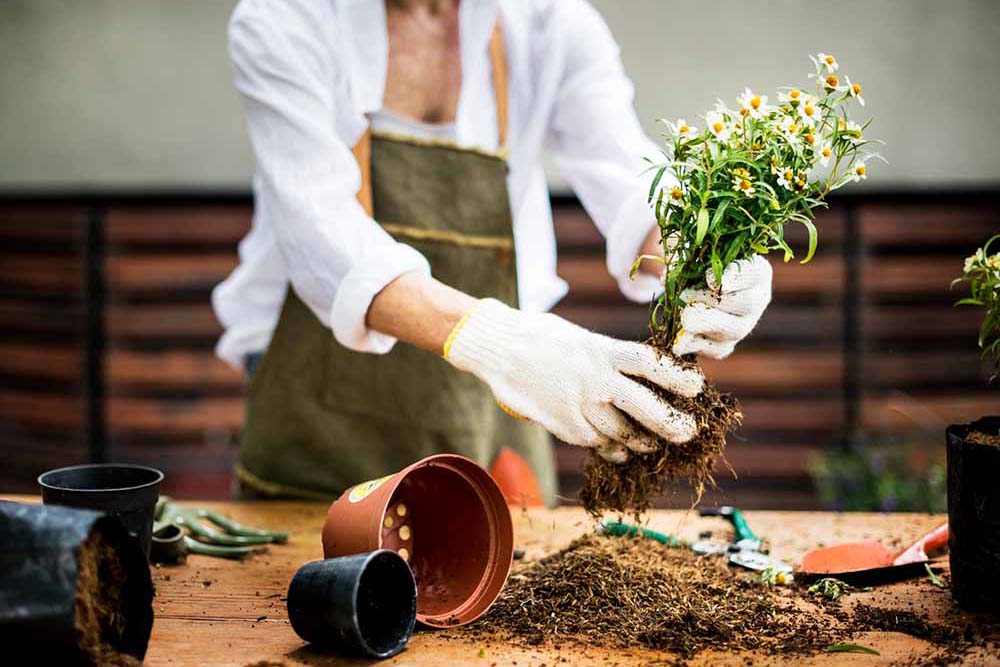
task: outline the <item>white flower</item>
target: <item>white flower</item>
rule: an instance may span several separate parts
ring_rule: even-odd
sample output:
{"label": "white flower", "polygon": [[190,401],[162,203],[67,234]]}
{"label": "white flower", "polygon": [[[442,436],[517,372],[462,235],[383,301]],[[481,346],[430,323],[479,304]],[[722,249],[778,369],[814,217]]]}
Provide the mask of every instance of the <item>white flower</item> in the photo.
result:
{"label": "white flower", "polygon": [[681,185],[678,184],[673,187],[668,194],[669,197],[672,202],[679,202],[684,198],[685,192]]}
{"label": "white flower", "polygon": [[731,129],[723,114],[718,111],[713,111],[706,114],[706,121],[709,131],[715,136],[718,141],[723,142],[727,141],[730,135]]}
{"label": "white flower", "polygon": [[817,53],[817,59],[822,67],[826,68],[827,72],[832,73],[836,71],[839,67],[839,63],[833,55],[822,53]]}
{"label": "white flower", "polygon": [[741,108],[739,113],[744,116],[749,115],[754,118],[760,118],[768,111],[767,102],[768,98],[759,94],[755,94],[747,87],[743,93],[737,98]]}
{"label": "white flower", "polygon": [[826,76],[823,80],[823,86],[826,90],[831,92],[835,91],[840,90],[840,83],[839,79],[836,75],[831,73]]}
{"label": "white flower", "polygon": [[987,266],[994,269],[1000,269],[1000,252],[986,259]]}
{"label": "white flower", "polygon": [[747,196],[752,196],[755,192],[755,190],[750,179],[750,173],[744,168],[738,168],[733,170],[733,180],[734,190],[742,193]]}
{"label": "white flower", "polygon": [[790,168],[785,168],[780,171],[777,181],[780,186],[790,191],[794,191],[795,187],[794,185],[795,179],[794,171]]}
{"label": "white flower", "polygon": [[819,162],[823,167],[827,167],[833,155],[833,150],[831,142],[822,142],[816,153]]}
{"label": "white flower", "polygon": [[672,134],[681,138],[689,138],[694,136],[697,132],[697,128],[689,125],[684,118],[678,118],[676,123],[667,123]]}
{"label": "white flower", "polygon": [[977,253],[965,258],[963,272],[968,273],[973,270],[975,264],[977,260]]}
{"label": "white flower", "polygon": [[850,141],[855,144],[863,143],[862,128],[858,123],[852,121],[848,121],[844,124],[839,126],[842,132],[845,132]]}
{"label": "white flower", "polygon": [[796,118],[784,118],[778,127],[779,132],[783,135],[787,142],[792,145],[797,145],[799,142],[799,133],[802,129],[802,125],[796,122]]}
{"label": "white flower", "polygon": [[845,75],[846,83],[846,88],[850,97],[855,99],[863,106],[865,105],[865,101],[861,95],[862,91],[862,86],[857,83],[852,83],[849,77]]}
{"label": "white flower", "polygon": [[803,95],[801,103],[797,108],[799,116],[805,125],[811,127],[815,125],[822,115],[821,109],[817,105],[817,99],[811,95]]}
{"label": "white flower", "polygon": [[798,105],[802,100],[804,93],[797,89],[792,89],[785,93],[779,93],[779,100],[787,103],[794,107]]}
{"label": "white flower", "polygon": [[867,177],[867,170],[866,166],[864,162],[860,162],[855,165],[851,172],[850,179],[855,182],[866,179]]}

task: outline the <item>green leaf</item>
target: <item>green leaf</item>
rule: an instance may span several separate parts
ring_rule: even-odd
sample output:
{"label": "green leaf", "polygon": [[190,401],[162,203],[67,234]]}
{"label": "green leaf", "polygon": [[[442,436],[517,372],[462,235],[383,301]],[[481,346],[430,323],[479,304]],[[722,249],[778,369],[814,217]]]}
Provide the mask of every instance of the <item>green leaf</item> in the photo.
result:
{"label": "green leaf", "polygon": [[703,207],[700,210],[697,217],[695,245],[700,246],[704,240],[709,226],[709,213],[707,209]]}
{"label": "green leaf", "polygon": [[717,285],[721,285],[724,271],[724,267],[721,259],[718,254],[717,250],[713,245],[711,256],[711,263],[716,282]]}
{"label": "green leaf", "polygon": [[924,563],[926,571],[931,582],[935,586],[941,588],[947,588],[947,586],[933,571],[928,563]]}
{"label": "green leaf", "polygon": [[873,655],[881,655],[878,651],[872,648],[860,645],[843,643],[841,644],[831,644],[825,651],[833,653],[843,652],[852,653],[861,653]]}
{"label": "green leaf", "polygon": [[722,219],[732,200],[727,199],[717,208],[712,218],[709,228],[710,230],[714,230]]}
{"label": "green leaf", "polygon": [[653,179],[649,190],[648,197],[647,201],[651,203],[654,199],[654,197],[657,188],[666,170],[666,166],[662,166],[658,168],[658,169]]}
{"label": "green leaf", "polygon": [[804,216],[799,216],[799,222],[808,229],[808,249],[806,257],[800,261],[800,264],[806,264],[812,259],[815,253],[817,245],[817,231],[813,222]]}

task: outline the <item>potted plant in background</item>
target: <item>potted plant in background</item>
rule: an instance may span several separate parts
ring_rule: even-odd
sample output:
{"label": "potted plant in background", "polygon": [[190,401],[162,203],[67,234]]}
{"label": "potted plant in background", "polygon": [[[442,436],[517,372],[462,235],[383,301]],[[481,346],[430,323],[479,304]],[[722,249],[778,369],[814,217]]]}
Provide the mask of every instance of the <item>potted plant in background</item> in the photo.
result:
{"label": "potted plant in background", "polygon": [[[1000,414],[985,417],[970,424],[952,425],[946,429],[948,482],[949,543],[953,596],[957,603],[966,608],[1000,610],[1000,484]],[[990,358],[995,362],[994,373],[989,381],[994,383],[1000,373],[1000,252],[990,255],[990,246],[1000,238],[997,234],[965,261],[963,273],[953,284],[969,284],[970,294],[955,304],[984,308],[983,321],[979,331],[978,343],[984,357]]]}

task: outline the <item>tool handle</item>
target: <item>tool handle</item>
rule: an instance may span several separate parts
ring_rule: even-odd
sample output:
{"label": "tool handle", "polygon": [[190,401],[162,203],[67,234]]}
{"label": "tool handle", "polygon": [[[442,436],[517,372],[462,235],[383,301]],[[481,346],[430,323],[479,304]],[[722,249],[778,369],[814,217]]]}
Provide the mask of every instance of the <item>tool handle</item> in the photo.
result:
{"label": "tool handle", "polygon": [[893,561],[893,565],[900,565],[927,560],[928,553],[939,550],[947,546],[949,533],[948,523],[945,522],[934,529],[897,554]]}
{"label": "tool handle", "polygon": [[699,508],[699,514],[704,517],[711,516],[717,516],[727,519],[733,526],[735,535],[733,542],[737,543],[743,540],[749,540],[760,542],[760,539],[753,533],[748,524],[742,511],[738,508],[730,506],[723,506],[716,508]]}
{"label": "tool handle", "polygon": [[605,535],[614,536],[626,536],[633,537],[638,534],[645,538],[650,539],[671,547],[682,546],[683,543],[675,537],[650,529],[644,527],[612,521],[606,521],[601,526],[601,530]]}

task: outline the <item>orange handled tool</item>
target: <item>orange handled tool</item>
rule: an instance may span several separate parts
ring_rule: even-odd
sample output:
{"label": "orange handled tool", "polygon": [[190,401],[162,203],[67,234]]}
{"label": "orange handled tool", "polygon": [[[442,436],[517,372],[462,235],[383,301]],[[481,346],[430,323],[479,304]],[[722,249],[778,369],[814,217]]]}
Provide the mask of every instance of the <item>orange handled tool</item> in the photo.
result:
{"label": "orange handled tool", "polygon": [[811,551],[804,556],[801,569],[804,575],[813,577],[823,575],[841,578],[845,575],[864,575],[864,578],[900,578],[922,570],[919,566],[929,561],[928,553],[932,553],[945,547],[948,541],[948,526],[946,522],[920,538],[912,544],[895,554],[889,551],[882,543],[873,540],[836,545]]}

